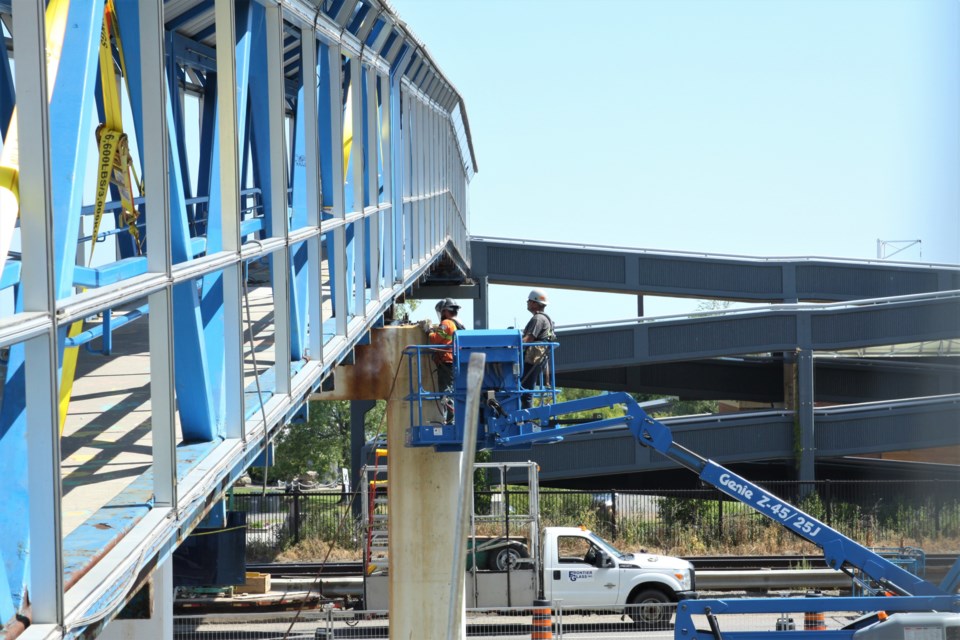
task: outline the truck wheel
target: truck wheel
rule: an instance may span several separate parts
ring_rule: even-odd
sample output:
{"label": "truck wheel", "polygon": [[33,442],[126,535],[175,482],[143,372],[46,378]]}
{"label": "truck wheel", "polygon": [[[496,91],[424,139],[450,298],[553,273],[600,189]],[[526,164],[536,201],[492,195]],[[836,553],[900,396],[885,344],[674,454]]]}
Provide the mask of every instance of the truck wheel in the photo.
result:
{"label": "truck wheel", "polygon": [[496,571],[504,571],[508,569],[515,569],[521,560],[529,557],[528,551],[524,545],[512,543],[494,551],[489,554],[488,569]]}
{"label": "truck wheel", "polygon": [[667,630],[673,613],[673,607],[669,606],[672,601],[666,593],[657,589],[647,589],[634,594],[630,599],[626,611],[637,627],[643,630]]}

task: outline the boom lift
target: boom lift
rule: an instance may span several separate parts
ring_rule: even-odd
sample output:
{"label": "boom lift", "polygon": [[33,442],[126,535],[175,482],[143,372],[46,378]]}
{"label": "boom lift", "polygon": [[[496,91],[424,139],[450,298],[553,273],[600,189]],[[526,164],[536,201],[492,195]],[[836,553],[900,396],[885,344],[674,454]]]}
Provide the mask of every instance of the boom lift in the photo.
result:
{"label": "boom lift", "polygon": [[[507,330],[464,331],[456,332],[453,345],[455,380],[453,394],[455,417],[453,424],[424,424],[423,403],[441,400],[444,394],[425,390],[420,372],[428,347],[409,347],[411,379],[417,388],[410,391],[411,426],[407,439],[408,446],[431,446],[440,451],[462,450],[466,391],[466,365],[472,352],[485,352],[486,364],[480,394],[481,404],[477,440],[477,449],[506,449],[560,441],[569,435],[626,426],[642,446],[649,447],[698,475],[701,480],[753,509],[821,548],[828,566],[849,573],[855,570],[872,578],[887,591],[903,597],[859,598],[781,598],[729,600],[686,600],[677,607],[676,638],[685,640],[711,635],[718,640],[739,640],[753,637],[757,632],[721,632],[715,615],[723,613],[766,613],[812,611],[848,611],[883,610],[882,621],[873,616],[832,634],[880,640],[960,639],[960,597],[956,593],[960,579],[960,558],[940,585],[927,582],[748,480],[676,443],[668,426],[649,416],[631,395],[620,392],[558,403],[551,384],[528,390],[520,387],[524,349],[535,346],[547,346],[551,374],[555,343],[523,343],[519,331]],[[614,407],[623,407],[623,416],[582,422],[563,419],[570,414]],[[692,615],[706,615],[711,631],[697,631]],[[902,631],[914,623],[930,631],[922,638]],[[521,399],[531,395],[540,399],[540,406],[523,409]],[[781,637],[800,632],[778,631]],[[914,612],[890,616],[889,612]]]}

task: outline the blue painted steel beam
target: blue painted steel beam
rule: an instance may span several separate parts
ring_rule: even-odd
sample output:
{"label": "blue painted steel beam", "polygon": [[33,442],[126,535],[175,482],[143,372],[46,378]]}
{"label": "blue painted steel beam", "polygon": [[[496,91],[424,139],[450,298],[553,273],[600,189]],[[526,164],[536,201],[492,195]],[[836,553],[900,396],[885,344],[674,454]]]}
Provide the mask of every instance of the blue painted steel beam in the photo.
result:
{"label": "blue painted steel beam", "polygon": [[388,37],[385,43],[380,52],[377,52],[382,55],[386,52],[390,50],[393,45],[395,41],[399,37],[397,31],[393,31]]}
{"label": "blue painted steel beam", "polygon": [[[199,296],[195,282],[189,281],[173,287],[173,312],[175,340],[175,381],[181,428],[185,441],[209,441],[222,436],[222,425],[217,425],[211,373],[208,364],[207,342],[205,337]],[[173,113],[171,96],[167,96],[167,118],[171,125],[171,134],[168,148],[171,219],[171,252],[174,265],[192,260],[191,240],[185,198],[183,174],[177,161],[179,154],[177,138],[172,135]]]}
{"label": "blue painted steel beam", "polygon": [[[217,143],[218,127],[216,110],[217,106],[217,85],[215,72],[208,72],[202,98],[199,153],[199,163],[196,189],[198,198],[207,198],[208,202],[195,205],[197,221],[195,226],[197,235],[207,235],[207,224],[206,219],[209,215],[209,200],[212,191],[218,190],[219,182],[213,182],[214,175],[218,181],[219,155]],[[220,245],[211,243],[212,239],[208,237],[208,252],[212,253],[219,250]]]}
{"label": "blue painted steel beam", "polygon": [[[94,106],[93,98],[98,60],[98,50],[103,11],[100,3],[71,3],[67,20],[71,27],[64,34],[63,51],[72,53],[61,57],[49,107],[50,139],[54,148],[51,154],[51,176],[52,206],[55,218],[54,249],[54,280],[58,300],[73,294],[73,269],[75,264],[87,146]],[[0,510],[0,560],[4,565],[10,602],[17,610],[25,604],[24,596],[29,589],[29,555],[31,551],[29,529],[23,515],[29,512],[29,489],[27,485],[24,346],[18,343],[10,349],[0,416],[0,446],[10,464],[5,473],[6,486],[4,510]],[[15,299],[15,311],[23,310],[19,294]],[[63,348],[65,330],[60,332],[60,352]]]}
{"label": "blue painted steel beam", "polygon": [[380,17],[374,25],[365,41],[366,46],[372,45],[383,29],[386,25],[386,21]]}
{"label": "blue painted steel beam", "polygon": [[[301,69],[300,76],[300,85],[297,95],[294,122],[293,142],[291,149],[289,180],[290,184],[292,212],[291,229],[301,229],[306,227],[308,222],[307,195],[305,119],[308,115],[304,112],[304,95],[303,74]],[[308,247],[306,241],[291,247],[290,301],[291,333],[291,360],[298,360],[303,357],[306,344],[308,297],[308,280],[307,261]],[[320,295],[320,291],[313,294]]]}
{"label": "blue painted steel beam", "polygon": [[270,171],[269,106],[268,75],[270,71],[267,67],[266,32],[266,17],[264,8],[256,2],[250,4],[250,21],[248,35],[250,39],[249,76],[249,99],[250,115],[249,138],[251,146],[254,182],[261,190],[263,195],[264,226],[267,236],[272,228],[273,215],[286,215],[286,212],[274,212],[268,195],[272,189]]}
{"label": "blue painted steel beam", "polygon": [[177,29],[192,20],[208,12],[213,10],[213,0],[202,0],[201,2],[171,20],[166,21],[165,26],[168,31],[173,31]]}
{"label": "blue painted steel beam", "polygon": [[6,48],[2,42],[0,42],[0,138],[6,138],[7,132],[14,108],[15,104],[15,88],[13,80],[13,74]]}
{"label": "blue painted steel beam", "polygon": [[[103,324],[94,326],[89,329],[83,331],[75,336],[66,338],[66,347],[75,347],[87,344],[99,337],[104,338],[105,342],[109,340],[111,330],[115,330],[138,319],[147,313],[148,309],[148,305],[143,305],[135,309],[130,311],[116,318],[111,318],[109,309],[104,314]],[[105,346],[103,351],[105,355],[109,355],[109,348]]]}
{"label": "blue painted steel beam", "polygon": [[402,129],[401,92],[402,69],[410,52],[409,47],[404,45],[391,67],[389,75],[390,127],[392,182],[392,208],[394,273],[404,273],[404,264],[405,232],[406,228],[403,201],[406,166],[403,148],[403,137],[410,134]]}
{"label": "blue painted steel beam", "polygon": [[[188,282],[173,287],[175,344],[175,379],[182,433],[185,441],[210,441],[222,435],[222,426],[217,421],[219,401],[213,394],[215,387],[208,364],[207,340],[204,334],[200,300],[195,283]],[[183,181],[181,162],[186,162],[186,153],[181,151],[179,140],[175,132],[174,105],[178,104],[179,88],[167,93],[167,114],[170,136],[168,152],[170,158],[169,184],[171,215],[171,250],[173,263],[185,262],[194,258],[194,248],[188,221],[186,192]],[[138,140],[142,144],[142,82],[140,76],[140,39],[132,34],[139,34],[139,3],[134,0],[118,0],[117,13],[122,35],[129,33],[130,37],[124,37],[124,52],[131,84],[131,100]],[[172,66],[170,52],[166,52],[168,68]],[[222,349],[222,338],[212,341]],[[166,44],[171,44],[168,36]]]}
{"label": "blue painted steel beam", "polygon": [[168,32],[168,37],[174,44],[173,49],[168,52],[176,63],[188,67],[207,72],[216,71],[215,61],[216,57],[215,49],[202,44],[199,36],[192,39],[184,37],[178,33]]}
{"label": "blue painted steel beam", "polygon": [[[196,232],[205,234],[207,254],[213,254],[223,249],[222,234],[222,201],[220,189],[219,137],[220,133],[217,111],[217,93],[215,73],[208,71],[209,80],[205,90],[201,123],[200,162],[197,187],[198,192],[208,196],[205,220],[196,224]],[[218,430],[225,429],[226,398],[225,391],[225,362],[223,273],[217,272],[203,276],[200,295],[201,318],[207,351],[213,418]],[[232,211],[226,215],[235,215]]]}
{"label": "blue painted steel beam", "polygon": [[[320,220],[329,220],[334,216],[330,212],[334,206],[334,193],[338,186],[334,184],[334,163],[339,162],[336,145],[336,141],[332,138],[333,122],[335,114],[332,110],[331,91],[341,71],[339,67],[330,68],[330,46],[319,41],[317,60],[318,88],[317,113],[319,143],[319,161],[322,211]],[[326,233],[322,240],[327,256],[332,306],[334,315],[345,311],[338,309],[337,301],[338,274],[343,267],[335,257],[333,233]]]}
{"label": "blue painted steel beam", "polygon": [[[179,86],[180,78],[183,72],[177,63],[177,59],[185,55],[188,50],[181,39],[174,33],[168,32],[166,39],[166,68],[168,79],[168,95],[170,99],[173,118],[170,123],[171,136],[176,140],[177,157],[179,170],[182,177],[183,191],[183,197],[188,198],[192,197],[189,173],[189,165],[186,148],[186,138],[183,106],[180,99],[181,93]],[[194,221],[191,207],[185,207],[191,227]]]}
{"label": "blue painted steel beam", "polygon": [[205,40],[211,36],[215,34],[215,25],[210,25],[210,26],[200,31],[195,35],[194,39],[197,41],[201,41]]}
{"label": "blue painted steel beam", "polygon": [[[224,312],[223,277],[222,272],[204,276],[201,291],[201,312],[206,343],[214,419],[219,429],[225,428],[224,419],[226,411],[225,373]],[[207,210],[206,233],[208,244],[208,253],[214,253],[223,249],[222,238],[223,216],[236,214],[223,211],[220,186],[219,138],[221,134],[216,105],[216,83],[212,81],[204,105],[204,122],[201,147],[201,170],[208,167],[204,184],[210,195]],[[235,29],[238,42],[234,50],[237,72],[237,100],[240,122],[246,122],[249,65],[251,36],[250,29],[250,2],[240,1],[235,8]]]}
{"label": "blue painted steel beam", "polygon": [[[29,557],[30,547],[28,522],[24,515],[29,513],[29,490],[26,445],[27,441],[25,407],[25,350],[23,344],[14,344],[9,351],[3,399],[0,409],[0,446],[7,460],[5,466],[4,509],[0,510],[0,529],[5,533],[0,538],[0,572],[6,580],[0,584],[0,624],[8,622],[24,603],[24,590],[29,588]],[[21,296],[15,296],[15,312],[22,312]]]}
{"label": "blue painted steel beam", "polygon": [[359,9],[355,13],[347,28],[352,33],[356,35],[357,31],[371,8],[371,5],[365,3],[360,5]]}

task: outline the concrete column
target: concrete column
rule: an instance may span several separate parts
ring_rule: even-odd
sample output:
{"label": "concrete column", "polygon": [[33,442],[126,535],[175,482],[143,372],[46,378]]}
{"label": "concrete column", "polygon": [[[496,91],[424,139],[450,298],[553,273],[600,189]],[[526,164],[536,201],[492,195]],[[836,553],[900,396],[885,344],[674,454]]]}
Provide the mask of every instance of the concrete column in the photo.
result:
{"label": "concrete column", "polygon": [[154,572],[147,587],[149,591],[149,610],[146,617],[134,619],[116,618],[106,626],[98,637],[104,640],[133,640],[145,638],[173,638],[173,609],[174,591],[172,575],[173,560],[169,556]]}
{"label": "concrete column", "polygon": [[[462,588],[451,589],[451,560],[455,553],[457,503],[461,492],[460,471],[461,453],[436,453],[432,448],[410,448],[406,446],[406,432],[410,425],[410,403],[403,398],[410,393],[410,371],[402,353],[408,345],[426,343],[426,335],[417,327],[386,327],[372,331],[370,344],[357,347],[355,365],[339,367],[335,373],[335,391],[317,399],[387,399],[387,440],[389,452],[389,545],[390,639],[447,638],[449,629],[463,629],[464,600]],[[440,415],[433,403],[424,404],[424,420],[440,422]],[[433,376],[429,372],[429,358],[424,358],[422,377],[425,388],[431,388]]]}

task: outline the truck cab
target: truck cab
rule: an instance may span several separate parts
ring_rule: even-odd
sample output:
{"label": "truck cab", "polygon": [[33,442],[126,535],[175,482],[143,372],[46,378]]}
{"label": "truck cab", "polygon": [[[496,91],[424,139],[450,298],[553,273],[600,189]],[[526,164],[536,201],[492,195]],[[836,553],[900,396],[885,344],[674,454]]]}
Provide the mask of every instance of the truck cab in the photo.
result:
{"label": "truck cab", "polygon": [[561,601],[571,606],[596,607],[634,605],[626,607],[628,613],[639,625],[652,628],[669,621],[673,609],[665,605],[696,596],[694,567],[690,562],[678,558],[641,552],[624,553],[591,531],[581,527],[546,527],[544,531],[543,550],[544,554],[543,575],[544,596],[551,601]]}

